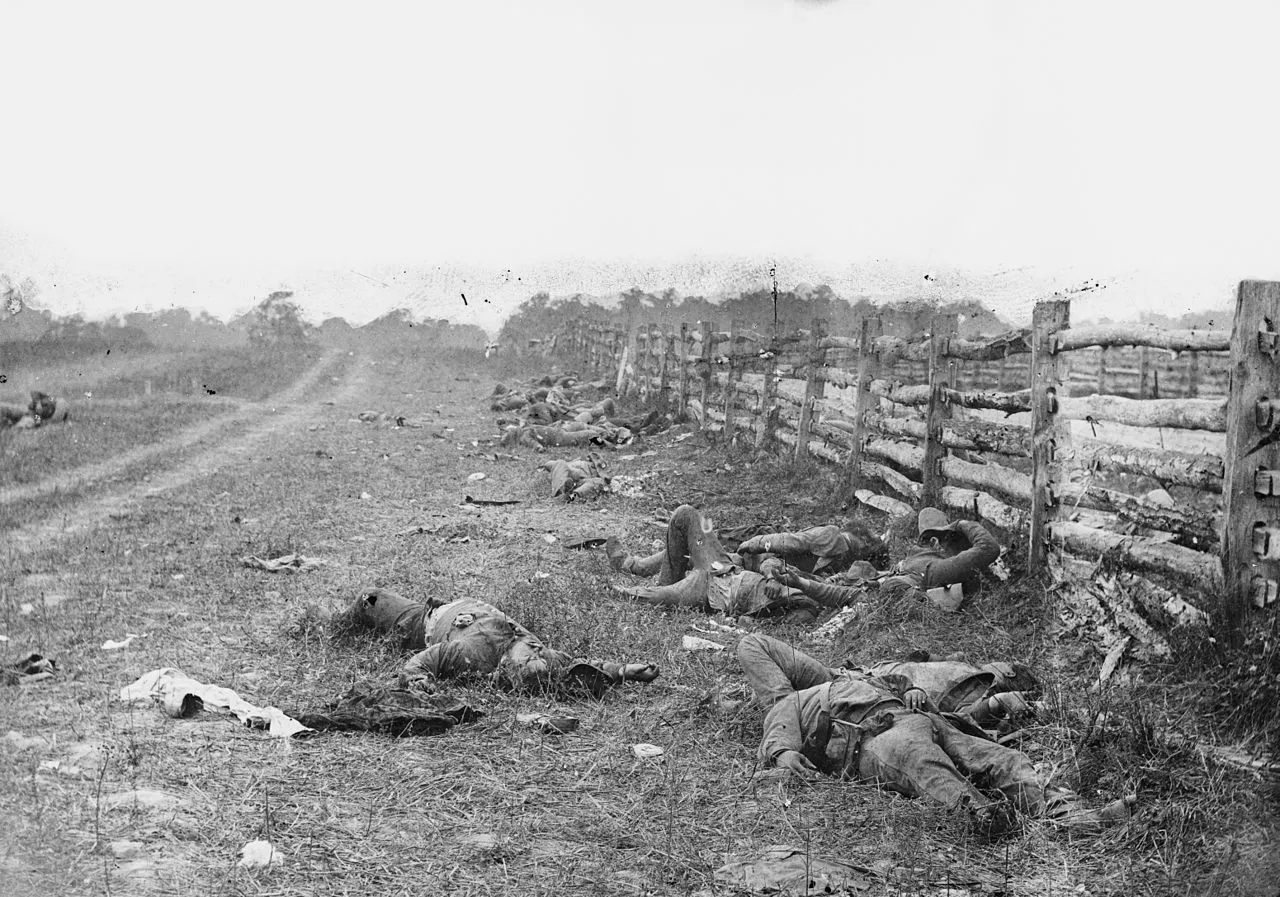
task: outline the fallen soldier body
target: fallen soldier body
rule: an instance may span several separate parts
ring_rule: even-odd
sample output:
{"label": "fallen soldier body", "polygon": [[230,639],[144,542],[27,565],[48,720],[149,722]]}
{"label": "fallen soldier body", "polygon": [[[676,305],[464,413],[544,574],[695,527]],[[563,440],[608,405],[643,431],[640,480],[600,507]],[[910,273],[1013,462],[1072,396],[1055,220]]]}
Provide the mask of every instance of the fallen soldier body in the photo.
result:
{"label": "fallen soldier body", "polygon": [[780,532],[754,536],[739,544],[737,551],[750,569],[763,570],[773,558],[808,575],[827,576],[852,570],[864,577],[875,577],[878,565],[887,564],[888,557],[883,540],[862,523],[850,519],[843,526],[829,525],[813,527],[797,532]]}
{"label": "fallen soldier body", "polygon": [[811,622],[820,610],[818,602],[799,591],[757,572],[745,569],[723,547],[710,520],[690,505],[682,505],[673,514],[667,527],[665,548],[643,558],[627,554],[615,538],[607,541],[606,552],[615,570],[643,577],[657,575],[657,585],[652,587],[621,587],[616,590],[638,602],[667,607],[680,607],[723,613],[727,616],[785,616],[792,622]]}
{"label": "fallen soldier body", "polygon": [[13,427],[17,429],[34,429],[49,421],[66,421],[69,417],[69,411],[66,401],[60,398],[52,397],[42,392],[33,390],[28,405],[24,407],[13,403],[0,403],[0,428]]}
{"label": "fallen soldier body", "polygon": [[913,692],[907,696],[907,707],[914,709],[924,706],[924,698],[940,713],[961,713],[985,729],[993,729],[1005,721],[1032,712],[1026,698],[1040,689],[1033,673],[1019,663],[993,662],[978,666],[956,657],[933,661],[927,654],[919,654],[902,661],[885,661],[863,667],[846,663],[846,667],[888,682],[897,692]]}
{"label": "fallen soldier body", "polygon": [[[988,530],[979,523],[964,520],[953,523],[938,509],[925,507],[918,514],[919,547],[895,566],[887,576],[878,578],[879,593],[887,599],[901,601],[921,598],[948,612],[957,610],[963,602],[981,591],[982,575],[1000,556],[1000,546]],[[828,581],[821,581],[805,575],[803,569],[775,567],[767,571],[772,578],[813,598],[828,607],[841,607],[866,598],[868,594],[865,570],[856,569]]]}
{"label": "fallen soldier body", "polygon": [[[925,798],[949,811],[965,812],[979,832],[995,836],[1011,829],[1016,812],[1052,821],[1076,830],[1096,832],[1106,823],[1127,818],[1133,799],[1117,801],[1101,811],[1082,809],[1070,793],[1043,788],[1027,755],[997,743],[962,718],[942,715],[919,686],[905,688],[867,673],[827,667],[788,644],[758,633],[743,637],[736,653],[755,694],[767,708],[758,756],[763,763],[805,777],[827,774],[873,783],[908,796]],[[1000,798],[991,797],[978,787],[1001,794]]]}
{"label": "fallen soldier body", "polygon": [[601,475],[600,468],[602,464],[594,454],[584,458],[579,458],[569,461],[558,459],[545,462],[539,469],[548,471],[550,476],[551,497],[563,496],[568,501],[593,498],[609,491],[609,478]]}
{"label": "fallen soldier body", "polygon": [[351,621],[399,637],[403,648],[417,652],[404,665],[404,673],[444,679],[470,674],[481,675],[516,686],[535,685],[564,680],[581,681],[596,695],[611,685],[627,681],[650,682],[660,674],[656,665],[650,663],[582,662],[546,646],[518,622],[491,605],[471,598],[431,604],[413,601],[389,590],[375,588],[362,592],[348,616]]}

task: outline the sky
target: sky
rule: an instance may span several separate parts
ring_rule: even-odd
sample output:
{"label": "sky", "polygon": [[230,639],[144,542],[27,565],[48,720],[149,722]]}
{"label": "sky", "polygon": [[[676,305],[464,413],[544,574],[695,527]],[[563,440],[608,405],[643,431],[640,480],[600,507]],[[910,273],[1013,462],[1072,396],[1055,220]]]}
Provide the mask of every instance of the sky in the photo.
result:
{"label": "sky", "polygon": [[182,305],[229,317],[278,289],[291,289],[313,319],[340,314],[359,324],[394,306],[492,329],[532,292],[610,294],[632,286],[712,296],[765,284],[829,283],[843,297],[980,299],[1011,320],[1027,319],[1035,300],[1098,281],[1072,308],[1076,318],[1230,307],[1239,279],[1280,277],[1280,121],[1274,48],[1280,5],[1267,3],[862,1],[858,0],[540,0],[474,0],[457,4],[225,3],[221,4],[8,2],[0,6],[6,76],[0,84],[0,272],[38,284],[37,305],[93,316]]}

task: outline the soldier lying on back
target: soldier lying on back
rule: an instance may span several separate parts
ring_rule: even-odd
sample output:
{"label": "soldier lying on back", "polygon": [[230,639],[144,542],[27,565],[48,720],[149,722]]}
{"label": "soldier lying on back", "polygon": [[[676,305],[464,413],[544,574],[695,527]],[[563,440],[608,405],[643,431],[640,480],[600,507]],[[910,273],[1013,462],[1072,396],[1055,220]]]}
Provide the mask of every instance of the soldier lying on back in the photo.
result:
{"label": "soldier lying on back", "polygon": [[597,693],[607,686],[625,681],[650,682],[660,674],[656,665],[650,663],[582,662],[546,646],[526,628],[490,604],[474,599],[460,599],[442,603],[418,603],[387,589],[371,588],[361,593],[348,615],[350,621],[399,637],[403,649],[417,652],[405,663],[405,672],[443,679],[469,674],[485,675],[515,686],[546,684],[567,679],[577,679]]}

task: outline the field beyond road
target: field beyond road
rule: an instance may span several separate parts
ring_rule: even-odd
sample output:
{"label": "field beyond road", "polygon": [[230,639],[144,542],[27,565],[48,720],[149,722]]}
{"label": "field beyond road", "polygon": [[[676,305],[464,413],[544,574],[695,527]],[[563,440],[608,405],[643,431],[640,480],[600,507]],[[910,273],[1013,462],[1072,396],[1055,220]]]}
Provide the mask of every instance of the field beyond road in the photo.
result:
{"label": "field beyond road", "polygon": [[[270,387],[211,403],[125,400],[97,408],[90,419],[2,436],[0,481],[0,658],[7,665],[33,651],[57,659],[57,675],[30,685],[0,685],[0,895],[738,894],[715,878],[716,869],[783,843],[810,857],[862,866],[866,895],[1268,894],[1276,893],[1276,784],[1196,749],[1214,740],[1214,712],[1194,674],[1168,669],[1091,692],[1099,663],[1085,635],[1067,630],[1042,586],[1011,583],[947,619],[883,611],[821,659],[870,661],[916,649],[1027,662],[1045,674],[1048,709],[1028,730],[1025,748],[1041,770],[1094,805],[1136,791],[1138,814],[1097,840],[1068,837],[1032,819],[1020,834],[991,845],[925,803],[842,782],[797,783],[756,775],[761,718],[733,656],[734,636],[710,631],[704,615],[664,612],[622,600],[603,552],[566,549],[578,537],[615,534],[637,551],[662,538],[657,512],[693,502],[723,525],[761,523],[788,530],[842,517],[830,474],[712,448],[686,424],[604,457],[629,492],[571,504],[550,498],[542,461],[577,453],[496,447],[492,387],[551,372],[527,362],[456,352],[424,358],[336,353],[285,358]],[[657,662],[663,674],[654,684],[617,687],[602,698],[504,691],[480,682],[440,685],[485,714],[440,736],[396,739],[364,733],[277,740],[213,712],[173,720],[155,706],[121,704],[119,689],[163,666],[293,714],[316,709],[358,682],[393,680],[404,658],[390,642],[342,631],[329,620],[368,585],[419,597],[478,597],[498,605],[555,647],[584,657]],[[294,576],[248,569],[241,557],[317,557],[322,566]],[[581,728],[566,736],[545,735],[516,719],[527,711],[579,717]],[[259,871],[237,866],[242,846],[269,839],[285,862]],[[680,640],[691,633],[727,645],[725,652],[686,652]],[[59,442],[98,432],[116,441],[69,451]],[[364,410],[403,416],[416,427],[358,420]],[[799,644],[807,630],[764,623],[760,628]],[[662,758],[639,758],[632,749],[643,742],[664,748]],[[464,503],[464,496],[519,502],[497,507]]]}

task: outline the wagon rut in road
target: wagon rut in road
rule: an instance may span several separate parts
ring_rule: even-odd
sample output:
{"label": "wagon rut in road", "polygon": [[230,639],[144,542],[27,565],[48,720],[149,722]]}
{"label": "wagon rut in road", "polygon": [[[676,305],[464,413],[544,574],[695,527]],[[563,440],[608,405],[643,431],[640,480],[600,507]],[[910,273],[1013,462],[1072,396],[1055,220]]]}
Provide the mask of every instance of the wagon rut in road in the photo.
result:
{"label": "wagon rut in road", "polygon": [[283,391],[260,402],[240,403],[240,410],[184,429],[165,439],[117,455],[108,460],[77,467],[26,485],[0,490],[0,507],[6,505],[104,481],[144,462],[200,443],[233,426],[251,421],[285,405],[297,402],[327,373],[342,356],[335,351],[327,353]]}
{"label": "wagon rut in road", "polygon": [[[196,455],[172,463],[145,482],[88,497],[57,510],[55,519],[29,524],[4,534],[5,554],[12,561],[21,556],[47,548],[60,541],[89,531],[130,510],[130,506],[145,498],[174,490],[227,465],[241,462],[253,450],[279,432],[302,424],[315,415],[316,409],[310,405],[290,407],[281,413],[270,414],[270,410],[299,400],[320,378],[338,357],[336,353],[323,358],[288,389],[235,418],[242,422],[267,417],[233,437],[215,442]],[[362,381],[356,364],[348,367],[346,381],[337,393],[328,397],[330,401],[341,402],[352,398],[360,391]],[[201,437],[192,437],[190,430],[163,444],[169,452],[197,443]],[[196,428],[205,436],[225,427],[227,419],[221,419]],[[72,484],[44,480],[38,485],[50,492]],[[124,462],[122,457],[100,466],[118,464],[118,473],[137,461]],[[73,473],[69,475],[71,482],[79,482]]]}

